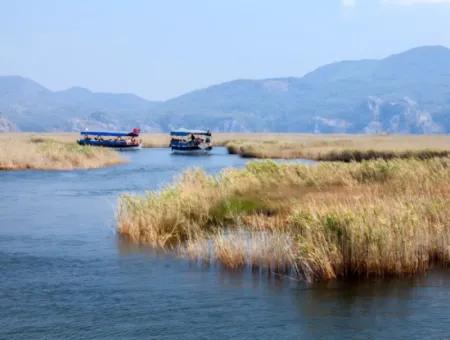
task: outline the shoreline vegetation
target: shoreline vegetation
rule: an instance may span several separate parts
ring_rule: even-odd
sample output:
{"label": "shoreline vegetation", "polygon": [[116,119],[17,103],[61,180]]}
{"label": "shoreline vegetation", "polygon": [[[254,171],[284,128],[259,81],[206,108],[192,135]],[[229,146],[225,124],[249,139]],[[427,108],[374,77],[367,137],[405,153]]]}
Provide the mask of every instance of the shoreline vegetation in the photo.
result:
{"label": "shoreline vegetation", "polygon": [[246,268],[295,276],[310,282],[340,278],[404,276],[424,273],[433,266],[446,266],[450,264],[450,158],[446,158],[375,160],[348,163],[338,162],[319,163],[312,166],[293,164],[279,164],[269,160],[251,162],[243,169],[227,169],[217,176],[210,176],[197,169],[187,171],[176,182],[159,192],[149,192],[144,195],[122,195],[118,203],[118,234],[133,242],[171,251],[195,261],[213,263],[234,270]]}
{"label": "shoreline vegetation", "polygon": [[[227,147],[228,153],[238,155],[245,158],[270,159],[295,159],[301,158],[319,161],[342,161],[347,162],[374,159],[414,158],[425,159],[436,157],[450,157],[450,135],[360,135],[338,134],[312,134],[290,133],[214,133],[213,138],[214,145]],[[12,138],[21,140],[33,138],[43,138],[66,144],[73,144],[79,137],[78,133],[0,133],[0,142]],[[164,148],[169,146],[170,136],[166,133],[143,133],[141,137],[144,148]]]}
{"label": "shoreline vegetation", "polygon": [[[347,162],[374,159],[415,158],[424,159],[436,157],[450,157],[450,135],[360,135],[338,134],[312,134],[290,133],[214,133],[213,137],[214,145],[226,147],[228,152],[246,158],[269,159],[296,159],[300,158],[321,161],[342,161]],[[168,147],[171,138],[166,134],[160,133],[147,133],[142,135],[143,146],[148,148],[157,147]]]}
{"label": "shoreline vegetation", "polygon": [[376,159],[413,158],[426,159],[436,157],[450,157],[450,135],[318,135],[296,134],[269,134],[263,135],[247,136],[232,138],[224,144],[230,154],[236,154],[246,158],[271,159],[290,159],[301,158],[319,161],[342,161],[346,162]]}
{"label": "shoreline vegetation", "polygon": [[88,169],[104,167],[122,163],[125,161],[116,151],[103,148],[93,148],[76,144],[72,134],[58,134],[54,135],[48,134],[15,133],[0,134],[0,170],[23,170],[27,169],[46,170],[63,170]]}

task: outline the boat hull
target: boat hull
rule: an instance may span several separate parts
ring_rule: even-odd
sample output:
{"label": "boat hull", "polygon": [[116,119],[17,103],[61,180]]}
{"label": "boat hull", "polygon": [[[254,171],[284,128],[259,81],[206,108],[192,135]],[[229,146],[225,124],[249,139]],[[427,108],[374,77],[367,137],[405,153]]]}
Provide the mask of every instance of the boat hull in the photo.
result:
{"label": "boat hull", "polygon": [[88,140],[79,140],[76,142],[80,145],[87,146],[104,147],[116,149],[121,151],[130,150],[137,150],[141,148],[142,147],[142,143],[136,144],[127,144],[126,142],[118,141],[112,141],[104,140],[106,141]]}
{"label": "boat hull", "polygon": [[212,149],[212,147],[205,148],[201,148],[197,146],[195,147],[176,147],[172,146],[171,148],[173,153],[176,154],[185,154],[200,155],[204,155],[209,153]]}

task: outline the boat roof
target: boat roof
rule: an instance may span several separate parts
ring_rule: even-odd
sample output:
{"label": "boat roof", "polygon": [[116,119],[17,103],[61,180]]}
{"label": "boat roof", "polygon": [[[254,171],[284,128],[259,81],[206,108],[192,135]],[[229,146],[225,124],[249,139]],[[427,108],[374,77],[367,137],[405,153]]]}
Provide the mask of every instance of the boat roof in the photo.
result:
{"label": "boat roof", "polygon": [[171,136],[186,136],[191,134],[198,135],[205,135],[209,136],[211,135],[210,131],[204,130],[194,130],[182,129],[178,129],[176,130],[172,130],[170,133]]}
{"label": "boat roof", "polygon": [[132,137],[137,137],[138,135],[138,133],[132,132],[117,132],[99,131],[83,131],[79,133],[82,135],[87,135],[104,136],[123,137],[129,136]]}

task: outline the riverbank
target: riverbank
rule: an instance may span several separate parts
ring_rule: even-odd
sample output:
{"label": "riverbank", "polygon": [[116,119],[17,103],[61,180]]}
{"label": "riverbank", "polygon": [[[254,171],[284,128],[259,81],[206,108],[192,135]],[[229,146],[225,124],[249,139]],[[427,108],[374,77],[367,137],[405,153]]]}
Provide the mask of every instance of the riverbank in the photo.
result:
{"label": "riverbank", "polygon": [[398,276],[422,273],[434,265],[448,265],[450,261],[450,158],[434,158],[427,160],[380,160],[357,163],[324,163],[311,166],[288,164],[277,164],[271,161],[252,162],[244,169],[231,169],[223,171],[218,177],[209,176],[200,170],[187,171],[180,180],[160,192],[151,192],[143,196],[127,195],[121,197],[118,212],[118,233],[132,241],[177,252],[192,259],[215,263],[231,269],[250,267],[294,275],[310,281],[349,277]]}
{"label": "riverbank", "polygon": [[[374,159],[413,158],[426,159],[434,157],[448,157],[450,153],[450,135],[444,135],[333,135],[298,134],[288,133],[214,133],[214,146],[225,146],[230,154],[237,154],[244,158],[279,159],[290,159],[301,158],[322,161],[342,161],[347,162]],[[114,151],[103,149],[92,149],[78,147],[75,143],[78,138],[78,133],[2,133],[0,137],[0,141],[5,147],[0,150],[0,169],[61,169],[68,170],[78,168],[97,168],[122,163],[123,159]],[[144,148],[151,148],[169,147],[170,135],[164,133],[147,133],[141,135]],[[46,142],[38,145],[40,140]]]}
{"label": "riverbank", "polygon": [[[397,158],[405,159],[410,158],[426,159],[436,157],[450,157],[450,135],[359,135],[337,134],[310,134],[288,133],[214,133],[213,140],[215,146],[225,146],[230,154],[236,154],[245,158],[272,159],[296,159],[301,158],[322,161],[342,161],[346,162],[376,159],[383,159],[387,160]],[[143,147],[168,147],[170,140],[170,135],[161,133],[142,134]]]}
{"label": "riverbank", "polygon": [[450,157],[450,135],[304,135],[300,134],[278,135],[267,134],[267,135],[250,136],[244,135],[240,138],[231,139],[225,144],[230,154],[237,154],[242,157],[266,159],[289,159],[302,158],[320,161],[357,161],[373,159],[414,158],[425,159],[435,157]]}
{"label": "riverbank", "polygon": [[[290,159],[301,158],[322,161],[360,161],[364,159],[370,159],[415,158],[446,157],[450,154],[450,135],[360,135],[338,134],[313,134],[291,133],[213,133],[213,141],[215,146],[225,146],[230,154],[236,154],[246,158],[273,159]],[[13,134],[0,134],[0,137],[11,135],[22,138],[38,137],[64,143],[74,143],[79,137],[79,133],[17,133]],[[159,148],[168,147],[170,140],[169,133],[145,133],[140,135],[144,148]]]}
{"label": "riverbank", "polygon": [[123,163],[124,159],[119,154],[113,150],[102,148],[95,148],[84,146],[80,146],[76,143],[71,134],[60,134],[50,137],[50,134],[8,133],[0,134],[0,170],[19,170],[28,169],[51,170],[62,170],[83,169],[98,168]]}

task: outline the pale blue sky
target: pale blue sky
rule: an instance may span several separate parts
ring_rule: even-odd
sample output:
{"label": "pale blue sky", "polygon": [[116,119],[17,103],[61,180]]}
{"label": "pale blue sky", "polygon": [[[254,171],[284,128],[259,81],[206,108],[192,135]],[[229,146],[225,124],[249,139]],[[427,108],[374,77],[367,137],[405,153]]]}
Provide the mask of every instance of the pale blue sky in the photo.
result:
{"label": "pale blue sky", "polygon": [[158,1],[126,0],[0,0],[0,75],[20,75],[34,79],[52,90],[61,90],[74,85],[86,87],[94,91],[131,92],[149,99],[166,99],[191,90],[238,78],[260,78],[302,75],[323,64],[345,59],[378,58],[421,45],[438,45],[450,46],[450,0],[282,0],[278,1],[250,0],[164,0]]}

